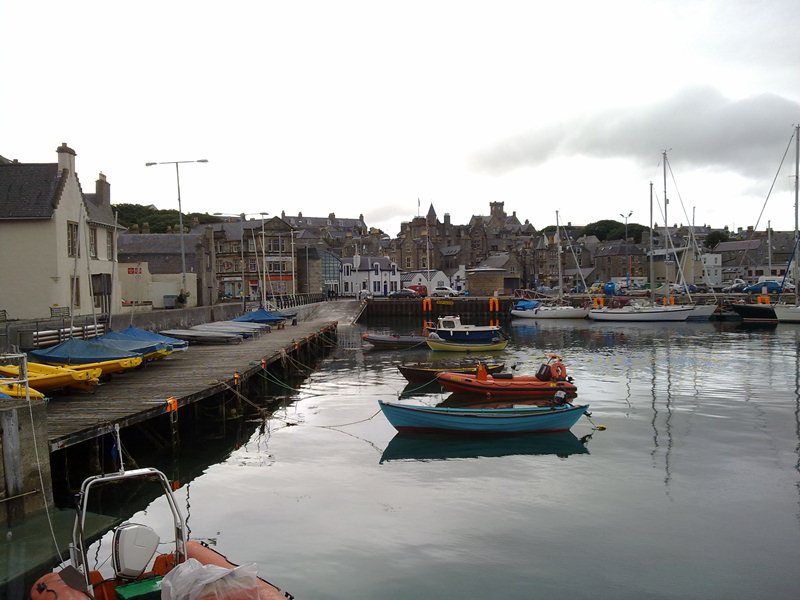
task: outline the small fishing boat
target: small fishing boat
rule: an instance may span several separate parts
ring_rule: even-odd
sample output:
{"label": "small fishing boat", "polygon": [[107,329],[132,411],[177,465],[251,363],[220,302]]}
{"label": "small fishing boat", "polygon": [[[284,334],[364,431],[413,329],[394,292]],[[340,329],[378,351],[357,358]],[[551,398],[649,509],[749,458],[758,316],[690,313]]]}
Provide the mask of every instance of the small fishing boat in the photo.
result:
{"label": "small fishing boat", "polygon": [[482,326],[467,324],[463,324],[459,316],[444,316],[438,318],[436,322],[430,322],[426,323],[426,329],[429,333],[429,336],[434,333],[441,340],[449,342],[460,342],[473,344],[480,343],[493,343],[504,336],[500,327],[494,325]]}
{"label": "small fishing boat", "polygon": [[443,408],[385,402],[379,400],[379,405],[383,413],[392,426],[399,431],[436,432],[489,433],[493,434],[568,431],[588,409],[588,405],[576,405],[567,404],[548,406],[525,406],[506,408]]}
{"label": "small fishing boat", "polygon": [[[410,382],[415,383],[425,383],[434,381],[438,373],[446,371],[452,373],[471,374],[473,375],[477,373],[478,365],[473,363],[467,365],[439,363],[435,364],[429,363],[415,363],[417,364],[398,365],[398,369],[403,376]],[[503,371],[505,363],[498,363],[496,364],[484,364],[487,374],[494,374]]]}
{"label": "small fishing boat", "polygon": [[362,340],[370,344],[379,349],[400,349],[423,348],[426,342],[426,337],[418,335],[373,334],[371,333],[366,333],[362,335]]}
{"label": "small fishing boat", "polygon": [[[201,542],[188,540],[186,524],[175,497],[170,482],[162,472],[153,468],[143,468],[127,471],[120,465],[120,471],[86,478],[77,497],[78,503],[70,552],[70,564],[58,571],[47,573],[34,582],[30,594],[31,600],[74,600],[90,598],[102,598],[107,600],[141,598],[162,598],[162,592],[172,591],[172,597],[213,598],[220,600],[231,600],[244,597],[271,600],[294,598],[249,570],[233,571],[235,565],[224,556]],[[155,530],[146,525],[125,522],[114,529],[110,561],[112,573],[102,573],[98,570],[91,570],[87,534],[84,530],[90,498],[97,504],[91,492],[102,486],[123,485],[125,480],[141,486],[150,481],[160,485],[161,493],[172,516],[174,540],[167,541],[171,550],[157,554],[161,541]],[[210,579],[204,565],[215,565],[227,570],[225,583],[217,576]],[[205,586],[210,581],[216,582],[211,586]]]}
{"label": "small fishing boat", "polygon": [[474,342],[450,341],[442,339],[435,333],[431,333],[425,340],[429,348],[435,351],[458,352],[482,352],[504,350],[507,346],[509,342],[508,338],[501,334],[491,341],[485,342]]}
{"label": "small fishing boat", "polygon": [[576,396],[577,388],[567,374],[566,368],[557,355],[548,355],[548,363],[542,364],[535,375],[520,375],[497,373],[493,375],[488,374],[486,369],[480,364],[475,375],[451,372],[442,372],[437,375],[437,382],[448,391],[483,395],[495,398],[554,398],[557,394],[563,398]]}
{"label": "small fishing boat", "polygon": [[242,323],[235,323],[231,321],[222,321],[220,322],[212,322],[196,325],[189,329],[194,330],[229,333],[240,336],[246,339],[255,337],[268,330],[270,326],[265,324],[251,323],[244,322]]}

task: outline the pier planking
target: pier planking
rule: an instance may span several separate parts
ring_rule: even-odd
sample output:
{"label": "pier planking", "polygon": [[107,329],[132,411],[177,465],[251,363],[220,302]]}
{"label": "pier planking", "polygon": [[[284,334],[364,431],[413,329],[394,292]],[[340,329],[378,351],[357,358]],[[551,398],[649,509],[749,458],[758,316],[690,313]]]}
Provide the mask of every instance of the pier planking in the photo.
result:
{"label": "pier planking", "polygon": [[109,382],[101,384],[94,393],[76,393],[58,396],[50,401],[47,407],[48,423],[48,439],[51,452],[109,433],[117,423],[121,428],[150,419],[168,412],[166,398],[175,397],[180,408],[229,389],[226,385],[233,385],[234,372],[239,372],[244,382],[261,370],[261,358],[270,364],[281,359],[281,351],[290,353],[322,336],[332,337],[336,330],[337,322],[318,318],[279,329],[273,327],[271,332],[232,345],[190,345],[186,351],[174,353],[167,358],[149,363],[144,367],[113,376]]}

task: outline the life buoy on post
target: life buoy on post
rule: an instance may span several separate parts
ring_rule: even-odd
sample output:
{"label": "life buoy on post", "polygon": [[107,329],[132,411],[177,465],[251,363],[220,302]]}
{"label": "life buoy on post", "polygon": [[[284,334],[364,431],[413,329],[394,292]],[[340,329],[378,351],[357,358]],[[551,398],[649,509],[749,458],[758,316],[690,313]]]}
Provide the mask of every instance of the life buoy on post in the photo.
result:
{"label": "life buoy on post", "polygon": [[596,308],[600,308],[604,307],[604,298],[600,297],[594,297],[593,300],[593,306]]}
{"label": "life buoy on post", "polygon": [[669,303],[670,305],[674,305],[675,303],[675,297],[673,296],[669,296]]}
{"label": "life buoy on post", "polygon": [[423,312],[432,312],[432,299],[429,297],[427,297],[423,299],[423,305],[422,303]]}
{"label": "life buoy on post", "polygon": [[499,298],[495,297],[491,297],[490,299],[489,297],[489,312],[499,312],[500,308]]}

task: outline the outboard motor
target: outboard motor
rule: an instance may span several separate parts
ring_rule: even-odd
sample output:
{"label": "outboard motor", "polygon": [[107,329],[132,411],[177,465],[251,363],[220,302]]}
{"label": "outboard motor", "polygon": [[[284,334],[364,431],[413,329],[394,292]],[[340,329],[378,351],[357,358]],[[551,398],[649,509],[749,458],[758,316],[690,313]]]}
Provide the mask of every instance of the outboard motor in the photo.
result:
{"label": "outboard motor", "polygon": [[542,363],[536,373],[536,376],[539,380],[544,381],[549,381],[551,378],[551,372],[550,365],[546,363]]}

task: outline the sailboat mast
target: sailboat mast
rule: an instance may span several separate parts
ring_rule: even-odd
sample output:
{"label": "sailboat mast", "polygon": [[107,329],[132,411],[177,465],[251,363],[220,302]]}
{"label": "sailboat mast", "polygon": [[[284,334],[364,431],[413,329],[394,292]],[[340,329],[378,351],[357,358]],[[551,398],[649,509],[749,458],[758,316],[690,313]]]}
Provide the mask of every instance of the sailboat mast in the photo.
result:
{"label": "sailboat mast", "polygon": [[798,189],[800,189],[799,178],[800,180],[800,125],[795,125],[795,143],[796,147],[795,162],[795,242],[794,251],[793,274],[793,282],[795,286],[795,306],[799,306],[798,297],[798,273],[800,269],[798,269],[798,245],[800,245],[800,235],[798,232],[799,227],[798,214]]}
{"label": "sailboat mast", "polygon": [[653,182],[651,181],[649,185],[650,189],[650,234],[649,263],[649,275],[650,283],[649,281],[651,303],[655,304],[654,274],[653,235]]}
{"label": "sailboat mast", "polygon": [[563,299],[563,279],[562,274],[561,255],[562,251],[560,241],[559,211],[556,211],[556,221],[557,251],[558,282],[559,295],[559,299]]}

